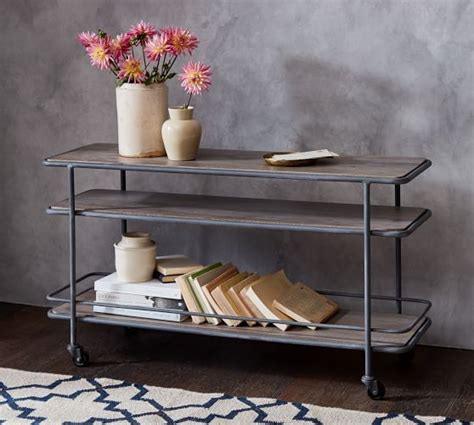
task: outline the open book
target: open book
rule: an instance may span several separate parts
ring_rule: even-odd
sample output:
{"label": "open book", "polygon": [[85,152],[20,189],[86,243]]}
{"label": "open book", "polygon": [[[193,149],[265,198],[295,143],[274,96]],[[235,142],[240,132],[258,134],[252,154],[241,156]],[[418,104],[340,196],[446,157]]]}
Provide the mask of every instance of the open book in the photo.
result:
{"label": "open book", "polygon": [[286,154],[274,154],[272,157],[273,160],[283,160],[287,161],[304,160],[314,159],[329,158],[340,156],[336,153],[332,152],[327,149],[323,149],[319,150],[302,152],[297,152]]}

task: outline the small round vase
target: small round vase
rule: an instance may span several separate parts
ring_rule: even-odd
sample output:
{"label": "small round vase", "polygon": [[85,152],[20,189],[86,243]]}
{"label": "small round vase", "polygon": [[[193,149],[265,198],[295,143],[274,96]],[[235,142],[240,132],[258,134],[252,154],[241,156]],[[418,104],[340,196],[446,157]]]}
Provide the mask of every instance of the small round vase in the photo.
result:
{"label": "small round vase", "polygon": [[121,241],[114,245],[115,251],[115,263],[118,279],[121,281],[131,283],[145,282],[151,280],[156,266],[156,243],[150,239],[150,235],[146,233],[132,232],[123,234]]}
{"label": "small round vase", "polygon": [[197,120],[193,119],[193,107],[187,108],[169,108],[170,119],[164,122],[162,128],[162,136],[167,156],[170,160],[181,161],[193,160],[197,157],[202,131],[201,125]]}

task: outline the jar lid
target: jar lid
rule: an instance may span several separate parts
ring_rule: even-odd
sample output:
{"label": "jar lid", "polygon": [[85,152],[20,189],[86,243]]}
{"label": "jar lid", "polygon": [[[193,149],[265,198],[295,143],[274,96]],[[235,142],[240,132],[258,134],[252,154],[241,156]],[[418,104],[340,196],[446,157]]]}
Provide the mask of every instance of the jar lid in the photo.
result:
{"label": "jar lid", "polygon": [[150,238],[150,234],[143,232],[129,232],[123,234],[121,241],[117,245],[117,247],[130,249],[150,247],[154,245],[154,242]]}

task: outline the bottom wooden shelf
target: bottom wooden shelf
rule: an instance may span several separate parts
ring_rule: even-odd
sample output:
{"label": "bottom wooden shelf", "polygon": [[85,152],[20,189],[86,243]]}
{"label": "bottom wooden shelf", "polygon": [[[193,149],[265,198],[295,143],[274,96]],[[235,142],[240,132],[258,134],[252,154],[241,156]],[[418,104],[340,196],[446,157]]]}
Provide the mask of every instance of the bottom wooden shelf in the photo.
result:
{"label": "bottom wooden shelf", "polygon": [[[284,332],[275,327],[270,325],[266,327],[258,326],[250,327],[246,326],[230,327],[223,324],[216,326],[209,324],[196,325],[189,319],[183,322],[171,322],[114,315],[95,313],[91,305],[77,304],[77,316],[79,321],[91,323],[157,330],[207,335],[293,344],[364,350],[364,332],[339,329],[319,329],[315,331],[305,328],[295,326]],[[425,318],[409,332],[399,334],[376,332],[372,332],[372,346],[375,351],[401,353],[411,350],[430,325],[432,320]],[[415,320],[414,316],[372,312],[372,326],[378,328],[403,328],[408,326]],[[342,310],[327,323],[363,326],[363,312],[351,310]],[[69,302],[50,309],[47,315],[53,319],[69,320],[70,314]]]}

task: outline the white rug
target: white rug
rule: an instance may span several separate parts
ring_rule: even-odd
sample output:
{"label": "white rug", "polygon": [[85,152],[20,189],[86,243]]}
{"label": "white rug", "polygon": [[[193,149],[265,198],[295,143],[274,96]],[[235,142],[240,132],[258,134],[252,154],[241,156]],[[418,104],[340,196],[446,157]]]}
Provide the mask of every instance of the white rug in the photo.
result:
{"label": "white rug", "polygon": [[0,368],[0,424],[60,424],[64,423],[97,424],[107,423],[120,424],[207,423],[215,424],[284,423],[346,424],[350,425],[365,424],[465,424],[469,423],[441,417],[422,417],[398,414],[378,414],[323,407],[272,399],[236,397],[223,394],[205,394],[176,389],[149,386],[102,378],[87,379],[78,377],[29,372]]}

